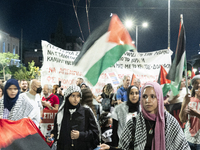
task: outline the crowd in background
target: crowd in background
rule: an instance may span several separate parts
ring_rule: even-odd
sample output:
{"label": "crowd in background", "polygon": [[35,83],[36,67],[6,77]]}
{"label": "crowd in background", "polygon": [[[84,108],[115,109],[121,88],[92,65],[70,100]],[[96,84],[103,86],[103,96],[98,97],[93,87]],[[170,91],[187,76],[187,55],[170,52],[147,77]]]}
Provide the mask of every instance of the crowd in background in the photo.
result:
{"label": "crowd in background", "polygon": [[[200,124],[199,120],[200,116],[199,108],[200,94],[200,75],[196,75],[192,80],[188,76],[188,88],[185,84],[185,78],[182,79],[179,90],[179,94],[174,96],[170,90],[164,98],[162,88],[158,83],[152,82],[145,83],[142,88],[140,79],[136,78],[132,81],[132,85],[130,85],[131,79],[129,76],[124,76],[122,85],[117,88],[116,93],[111,83],[107,83],[102,89],[102,93],[98,95],[93,94],[88,85],[85,84],[83,78],[78,78],[75,85],[70,85],[66,90],[62,90],[61,83],[55,85],[45,84],[42,88],[40,80],[34,79],[30,82],[25,80],[19,81],[12,79],[0,84],[0,115],[1,119],[18,120],[29,116],[39,129],[42,118],[43,110],[45,109],[58,111],[54,120],[54,127],[51,132],[50,137],[46,137],[46,143],[51,142],[52,138],[54,141],[54,146],[58,150],[92,150],[96,148],[102,149],[129,149],[140,150],[189,149],[200,150]],[[182,123],[186,122],[186,128],[182,130],[177,120],[165,110],[165,105],[171,104],[182,103],[181,110],[179,116]]]}

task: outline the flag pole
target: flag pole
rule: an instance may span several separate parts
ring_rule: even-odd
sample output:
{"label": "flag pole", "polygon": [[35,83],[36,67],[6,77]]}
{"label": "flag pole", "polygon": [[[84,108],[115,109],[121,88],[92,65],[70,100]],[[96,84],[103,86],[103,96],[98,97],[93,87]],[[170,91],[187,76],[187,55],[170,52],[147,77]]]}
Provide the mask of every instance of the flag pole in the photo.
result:
{"label": "flag pole", "polygon": [[[185,80],[186,90],[186,94],[188,94],[188,85],[187,72],[187,64],[186,62],[185,71]],[[183,14],[180,15],[181,25],[183,25]],[[184,36],[185,36],[185,35],[184,34]],[[184,42],[184,44],[185,44],[185,43]],[[185,53],[186,53],[186,52],[185,51]],[[185,54],[185,56],[186,56],[186,55]]]}
{"label": "flag pole", "polygon": [[[187,62],[185,66],[185,77],[186,77],[185,79],[185,84],[186,84],[186,94],[188,94],[188,79],[187,79]],[[180,19],[181,19],[181,25],[183,25],[183,14],[180,15]],[[188,114],[189,127],[191,127],[191,123],[190,123],[190,115]],[[187,56],[185,55],[185,56]],[[189,105],[188,106],[189,107]],[[185,35],[184,35],[185,36]],[[185,44],[185,43],[184,44]],[[186,53],[186,52],[185,52]],[[186,58],[185,58],[186,59]],[[186,61],[186,60],[185,60]]]}

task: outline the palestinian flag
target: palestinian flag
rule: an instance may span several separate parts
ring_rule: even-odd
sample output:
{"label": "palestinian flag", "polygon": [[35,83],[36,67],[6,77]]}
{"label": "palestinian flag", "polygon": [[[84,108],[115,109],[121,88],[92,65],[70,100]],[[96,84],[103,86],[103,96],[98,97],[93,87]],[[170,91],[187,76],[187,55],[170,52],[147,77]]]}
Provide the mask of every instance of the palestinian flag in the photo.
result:
{"label": "palestinian flag", "polygon": [[25,118],[17,121],[13,121],[4,119],[0,119],[0,149],[3,150],[50,150],[49,146],[48,146],[44,140],[37,131],[39,130],[32,120],[28,119],[29,118]]}
{"label": "palestinian flag", "polygon": [[169,80],[166,78],[167,74],[167,72],[161,64],[160,72],[159,75],[158,80],[157,82],[162,86],[163,96],[167,96],[166,95],[169,90],[172,90],[173,94],[173,95],[177,95],[179,92],[179,90],[171,84],[171,80]]}
{"label": "palestinian flag", "polygon": [[132,76],[131,83],[131,85],[134,85],[134,80],[136,77],[134,73]]}
{"label": "palestinian flag", "polygon": [[193,68],[192,66],[192,68],[191,79],[195,76],[195,74]]}
{"label": "palestinian flag", "polygon": [[186,69],[187,70],[186,56],[186,52],[185,48],[186,40],[184,27],[182,19],[182,15],[181,18],[179,32],[178,40],[176,50],[175,57],[170,69],[166,77],[168,79],[174,82],[170,83],[179,89],[181,81],[183,75],[183,71]]}
{"label": "palestinian flag", "polygon": [[93,32],[91,34],[85,42],[79,55],[76,59],[74,63],[82,70],[84,75],[93,86],[98,82],[98,79],[102,72],[106,69],[114,65],[121,57],[126,51],[131,50],[135,50],[135,46],[132,44],[132,40],[128,32],[123,25],[117,15],[113,15],[112,17],[99,27]]}

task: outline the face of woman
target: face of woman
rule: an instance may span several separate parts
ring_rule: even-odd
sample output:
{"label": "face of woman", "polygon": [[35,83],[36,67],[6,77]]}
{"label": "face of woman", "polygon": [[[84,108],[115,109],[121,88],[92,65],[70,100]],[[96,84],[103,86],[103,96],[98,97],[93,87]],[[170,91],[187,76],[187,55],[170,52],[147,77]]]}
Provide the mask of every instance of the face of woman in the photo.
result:
{"label": "face of woman", "polygon": [[6,90],[9,97],[11,98],[15,98],[18,92],[18,88],[14,85],[12,85]]}
{"label": "face of woman", "polygon": [[139,93],[138,89],[134,88],[132,88],[129,94],[129,100],[133,103],[137,103],[139,99]]}
{"label": "face of woman", "polygon": [[200,96],[200,80],[199,79],[195,81],[193,85],[194,91],[195,89],[195,94],[198,96]]}
{"label": "face of woman", "polygon": [[74,106],[77,106],[80,101],[80,93],[79,92],[75,92],[71,94],[69,98],[69,102]]}
{"label": "face of woman", "polygon": [[156,114],[157,113],[158,105],[157,99],[155,91],[153,87],[149,87],[145,88],[143,93],[142,96],[142,102],[144,109],[148,112],[152,114]]}

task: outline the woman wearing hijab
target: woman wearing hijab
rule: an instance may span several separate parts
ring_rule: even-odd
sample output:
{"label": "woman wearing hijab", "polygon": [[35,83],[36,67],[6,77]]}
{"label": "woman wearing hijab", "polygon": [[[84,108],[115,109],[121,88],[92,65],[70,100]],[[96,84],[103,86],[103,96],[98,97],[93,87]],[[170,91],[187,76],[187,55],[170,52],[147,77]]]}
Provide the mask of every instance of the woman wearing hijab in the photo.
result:
{"label": "woman wearing hijab", "polygon": [[[120,138],[118,149],[126,150],[130,149],[139,150],[191,150],[185,138],[182,130],[178,122],[174,117],[164,110],[163,94],[161,86],[157,83],[153,82],[150,82],[145,84],[141,91],[142,97],[141,102],[140,100],[142,111],[137,116],[134,123],[133,119],[129,120]],[[101,145],[101,149],[113,149],[106,145]]]}
{"label": "woman wearing hijab", "polygon": [[191,82],[193,87],[191,92],[191,96],[190,98],[190,94],[187,94],[182,104],[182,107],[179,115],[181,123],[187,122],[185,128],[184,133],[185,131],[185,136],[192,150],[200,150],[200,115],[199,111],[200,105],[200,75],[195,75],[197,76],[194,76]]}
{"label": "woman wearing hijab", "polygon": [[19,96],[20,90],[20,88],[17,80],[13,79],[9,79],[6,83],[6,84],[4,88],[4,94],[1,101],[0,102],[0,117],[4,119],[7,119],[15,121],[21,119],[25,117],[28,117],[33,109],[32,105],[26,100],[23,97]]}
{"label": "woman wearing hijab", "polygon": [[[51,137],[50,138],[54,137],[56,139],[57,143],[57,150],[93,150],[99,144],[99,140],[98,135],[99,134],[97,126],[93,115],[89,108],[82,107],[79,102],[82,95],[80,88],[81,87],[75,86],[77,85],[72,85],[65,91],[64,96],[64,101],[60,107],[54,121],[54,128],[51,133]],[[47,138],[47,142],[51,142],[48,140]]]}
{"label": "woman wearing hijab", "polygon": [[135,116],[140,112],[139,101],[139,90],[137,86],[130,86],[127,91],[128,99],[129,100],[121,104],[116,106],[113,111],[112,113],[113,123],[112,143],[112,147],[113,146],[117,147],[118,146],[119,138],[120,137],[127,121],[133,117],[137,117]]}

